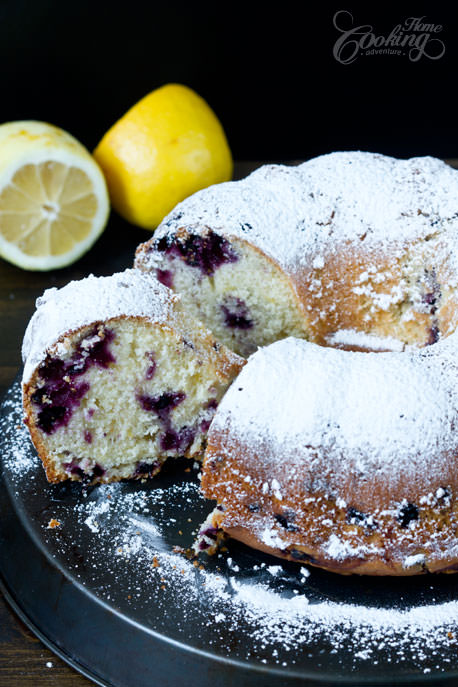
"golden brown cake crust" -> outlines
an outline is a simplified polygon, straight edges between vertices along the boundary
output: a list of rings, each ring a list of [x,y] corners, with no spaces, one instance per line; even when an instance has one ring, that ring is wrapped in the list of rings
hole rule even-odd
[[[359,510],[358,491],[354,488],[354,498],[346,502],[340,497],[332,497],[319,487],[320,479],[316,480],[317,488],[313,488],[313,481],[302,475],[303,479],[285,480],[281,486],[281,496],[270,488],[271,482],[263,466],[263,454],[251,456],[248,468],[241,457],[247,454],[247,445],[215,430],[211,430],[204,463],[201,487],[205,497],[215,500],[223,507],[214,511],[212,525],[247,545],[286,560],[307,564],[344,574],[385,575],[398,576],[437,572],[456,572],[458,568],[458,504],[451,490],[438,486],[427,499],[420,500],[414,486],[407,490],[401,488],[398,494],[390,490],[391,501],[400,505],[397,511],[380,508],[379,496],[386,497],[387,485],[374,479],[371,509],[365,501],[366,512]],[[406,495],[411,495],[413,501],[405,501]]]

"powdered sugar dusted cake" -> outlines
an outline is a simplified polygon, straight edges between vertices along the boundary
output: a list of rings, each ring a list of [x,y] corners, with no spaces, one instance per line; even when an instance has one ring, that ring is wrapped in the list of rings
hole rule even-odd
[[[23,343],[24,372],[23,387],[25,419],[49,480],[55,482],[69,478],[100,482],[156,474],[168,456],[200,457],[209,425],[223,392],[240,369],[243,361],[215,340],[208,331],[185,312],[179,298],[149,275],[133,270],[99,279],[92,276],[59,289],[48,289],[37,302],[37,309],[28,326]]]
[[[242,367],[242,360],[214,340],[185,310],[203,321],[223,343],[244,356],[269,343],[253,355],[223,399],[210,428],[202,482],[203,493],[218,503],[204,527],[205,546],[212,546],[219,528],[248,544],[278,556],[345,573],[400,574],[458,570],[457,442],[458,394],[457,336],[458,172],[432,157],[400,160],[365,152],[327,154],[296,167],[268,165],[241,181],[222,184],[200,191],[178,205],[148,242],[138,248],[134,271],[102,281],[92,279],[49,294],[32,321],[25,339],[24,400],[32,435],[51,479],[86,476],[97,481],[155,473],[167,455],[198,455],[220,397]],[[181,294],[182,306],[166,286]],[[151,273],[165,285],[156,285]]]
[[[218,506],[206,525],[216,531],[218,527],[249,545],[290,560],[301,561],[342,573],[401,575],[458,570],[458,438],[456,433],[458,413],[458,332],[431,347],[400,352],[370,353],[341,351],[290,338],[255,352],[221,403],[210,428],[201,484],[205,497],[217,500]]]
[[[221,341],[244,356],[260,346],[291,335],[318,343],[354,350],[401,350],[405,347],[431,344],[455,329],[457,270],[456,258],[458,173],[440,160],[428,157],[399,160],[382,155],[359,152],[341,152],[321,156],[295,167],[268,164],[241,181],[224,183],[199,191],[178,205],[164,220],[151,239],[138,248],[135,265],[142,270],[152,272],[165,284],[181,294],[188,311],[206,323]]]

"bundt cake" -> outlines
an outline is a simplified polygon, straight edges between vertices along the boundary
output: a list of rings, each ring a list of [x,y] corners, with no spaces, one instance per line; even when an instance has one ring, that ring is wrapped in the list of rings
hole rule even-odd
[[[51,483],[66,479],[105,482],[126,478],[138,478],[156,474],[168,456],[200,457],[202,453],[209,424],[222,395],[240,369],[243,360],[216,341],[208,331],[185,312],[178,297],[152,277],[134,269],[102,278],[91,277],[70,283],[62,289],[49,289],[37,302],[37,309],[28,326],[23,343],[24,372],[23,379],[23,398],[26,421],[33,441]]]
[[[291,337],[259,350],[252,356],[222,400],[210,427],[201,484],[204,495],[219,504],[206,524],[202,549],[207,547],[206,532],[216,533],[218,528],[249,545],[285,559],[307,563],[341,573],[384,575],[410,575],[425,572],[454,572],[458,570],[458,355],[458,332],[431,347],[381,353],[351,352],[322,347]]]
[[[150,240],[138,247],[135,264],[138,269],[153,272],[159,280],[181,294],[188,311],[205,323],[222,342],[245,357],[259,347],[288,336],[302,337],[317,344],[355,350],[401,350],[406,346],[432,344],[455,329],[457,271],[455,243],[458,226],[458,173],[442,161],[428,157],[399,160],[382,155],[359,152],[341,152],[321,156],[297,166],[270,165],[259,168],[244,180],[216,185],[198,192],[179,204],[164,220]]]
[[[243,355],[288,335],[299,337],[278,341],[254,354],[223,400],[210,429],[202,482],[203,493],[219,505],[203,528],[214,535],[219,527],[237,539],[278,556],[342,572],[397,575],[458,569],[457,481],[455,428],[458,416],[458,371],[454,352],[458,312],[457,291],[458,172],[439,160],[428,157],[400,160],[370,153],[350,152],[325,155],[295,167],[267,165],[241,181],[208,188],[185,200],[165,219],[152,239],[137,249],[136,267],[151,272],[181,294],[188,309],[202,319],[222,341]]]
[[[399,575],[458,570],[458,481],[456,428],[458,424],[457,287],[458,173],[436,158],[395,159],[368,153],[352,152],[325,155],[295,167],[268,165],[243,180],[210,187],[183,201],[166,217],[151,240],[138,247],[134,270],[102,280],[92,278],[46,294],[27,331],[25,342],[24,403],[32,436],[51,480],[85,477],[96,482],[155,473],[167,455],[198,455],[210,425],[202,478],[203,494],[218,504],[204,526],[203,549],[216,539],[218,528],[256,548],[290,560],[305,562],[342,573]],[[250,359],[246,365],[223,345]],[[197,320],[207,325],[222,344],[218,344]],[[242,369],[218,407],[222,394]]]

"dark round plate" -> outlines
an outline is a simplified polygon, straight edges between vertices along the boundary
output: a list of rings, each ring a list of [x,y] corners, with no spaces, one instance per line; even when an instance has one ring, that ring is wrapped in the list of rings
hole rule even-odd
[[[118,687],[175,686],[227,687],[231,685],[281,687],[296,685],[457,683],[458,577],[434,576],[398,579],[343,577],[278,561],[233,542],[217,556],[191,560],[182,552],[194,542],[195,532],[213,505],[199,495],[197,469],[188,461],[172,461],[157,478],[141,483],[128,482],[86,488],[78,483],[49,484],[21,421],[20,386],[16,381],[5,397],[0,424],[3,462],[0,489],[0,569],[6,596],[32,629],[63,658],[99,684]]]

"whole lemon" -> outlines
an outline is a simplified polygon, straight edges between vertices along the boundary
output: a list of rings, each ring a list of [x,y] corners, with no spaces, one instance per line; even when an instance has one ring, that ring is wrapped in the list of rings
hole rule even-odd
[[[232,176],[233,164],[230,149],[223,129],[216,115],[204,100],[190,88],[177,84],[168,84],[153,91],[138,102],[106,132],[93,154],[105,174],[112,204],[119,214],[132,223],[147,229],[154,229],[176,204],[196,191],[213,184],[229,180]]]

